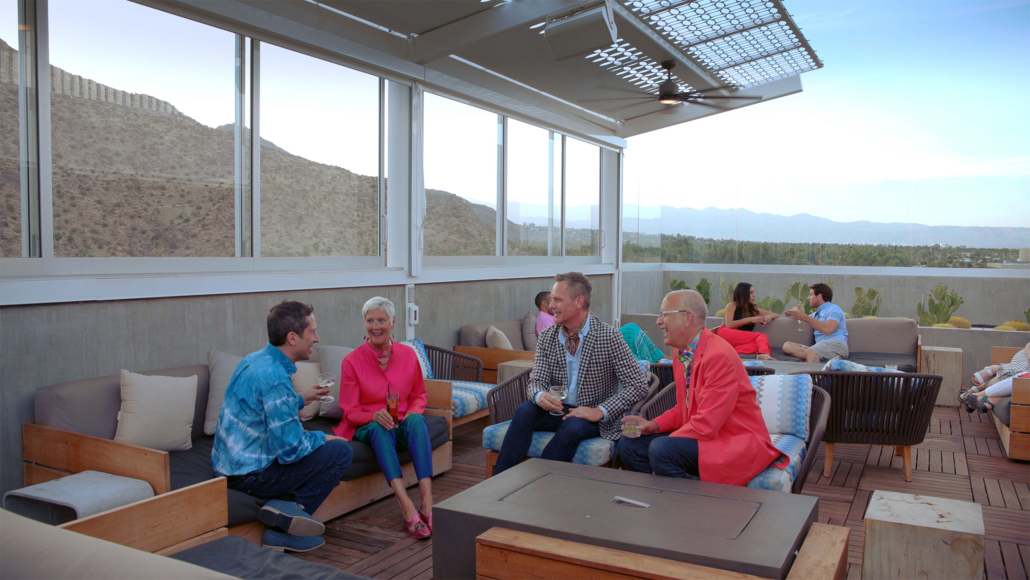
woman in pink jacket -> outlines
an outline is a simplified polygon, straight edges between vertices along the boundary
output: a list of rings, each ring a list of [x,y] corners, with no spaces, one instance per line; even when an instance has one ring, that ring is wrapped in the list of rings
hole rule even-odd
[[[413,349],[405,345],[394,343],[391,337],[396,322],[394,304],[386,298],[375,297],[366,302],[362,310],[367,341],[344,358],[341,370],[340,403],[345,417],[333,431],[337,435],[367,444],[373,449],[380,467],[399,502],[406,529],[411,536],[422,539],[431,536],[433,503],[431,486],[432,468],[431,446],[428,427],[422,415],[426,407],[427,396],[420,365]],[[411,454],[421,493],[421,506],[417,510],[407,494],[397,451],[407,449]],[[398,400],[391,410],[388,393]]]

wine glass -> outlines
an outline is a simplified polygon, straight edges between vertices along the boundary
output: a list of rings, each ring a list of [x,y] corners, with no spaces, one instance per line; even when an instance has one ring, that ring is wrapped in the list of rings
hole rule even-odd
[[[559,402],[564,400],[568,395],[568,385],[554,385],[549,388],[549,393],[551,397],[558,400]],[[555,416],[563,416],[565,412],[561,410],[555,411],[553,410],[549,413]]]
[[[319,386],[325,388],[331,388],[335,383],[336,378],[335,374],[329,373],[318,374],[316,381],[317,380]],[[335,401],[335,398],[331,395],[326,395],[319,397],[320,402],[330,403]]]
[[[399,414],[398,410],[399,404],[399,393],[396,391],[392,391],[388,384],[387,395],[387,408],[391,417],[395,423],[399,421]]]

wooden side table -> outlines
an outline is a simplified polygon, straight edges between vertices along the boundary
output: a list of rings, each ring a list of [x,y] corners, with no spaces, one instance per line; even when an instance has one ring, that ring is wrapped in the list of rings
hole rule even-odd
[[[920,373],[940,374],[943,378],[935,405],[956,407],[960,404],[957,398],[963,381],[962,372],[963,372],[962,349],[958,348],[937,346],[923,346],[921,350]]]
[[[864,536],[862,578],[866,580],[929,578],[979,579],[983,576],[985,531],[981,504],[971,502],[875,490],[864,517]]]

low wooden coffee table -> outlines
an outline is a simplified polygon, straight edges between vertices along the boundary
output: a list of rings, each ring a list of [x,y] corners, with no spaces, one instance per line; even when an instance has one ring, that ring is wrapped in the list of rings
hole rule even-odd
[[[434,506],[434,545],[446,547],[446,557],[434,557],[434,579],[476,578],[475,538],[493,526],[634,553],[770,578],[784,578],[817,514],[818,498],[797,495],[537,459],[531,459]],[[629,503],[615,503],[616,495],[649,505],[643,508]]]

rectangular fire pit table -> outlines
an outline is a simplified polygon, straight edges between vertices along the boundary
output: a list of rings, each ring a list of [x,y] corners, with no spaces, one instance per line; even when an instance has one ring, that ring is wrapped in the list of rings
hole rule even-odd
[[[475,538],[493,526],[770,578],[784,579],[812,523],[816,521],[818,500],[811,497],[536,459],[531,459],[434,506],[434,579],[475,579]],[[615,503],[616,496],[650,505],[645,508],[627,502]]]

